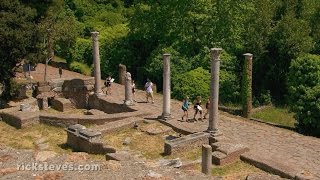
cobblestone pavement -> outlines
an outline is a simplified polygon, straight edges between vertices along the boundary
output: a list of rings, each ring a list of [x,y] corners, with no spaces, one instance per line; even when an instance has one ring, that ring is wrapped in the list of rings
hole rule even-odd
[[[224,112],[220,112],[219,128],[226,138],[242,143],[250,148],[250,152],[254,155],[280,162],[300,171],[309,172],[313,174],[314,179],[320,179],[320,139],[312,137],[305,136],[292,131],[287,130],[247,120],[240,117],[230,115]],[[172,99],[171,104],[171,113],[175,118],[169,122],[173,124],[173,125],[191,132],[202,131],[206,130],[208,126],[208,119],[203,122],[198,121],[193,123],[179,121],[182,114],[181,106],[181,102]],[[159,94],[155,94],[155,104],[146,103],[144,91],[138,90],[135,98],[137,102],[134,107],[134,108],[148,112],[152,112],[154,114],[145,118],[157,118],[162,112],[162,96]],[[109,100],[116,103],[123,103],[124,97],[124,86],[114,83],[112,86],[112,95],[108,96]],[[193,117],[193,110],[189,110],[189,118]],[[71,74],[72,77],[75,77],[75,74]]]

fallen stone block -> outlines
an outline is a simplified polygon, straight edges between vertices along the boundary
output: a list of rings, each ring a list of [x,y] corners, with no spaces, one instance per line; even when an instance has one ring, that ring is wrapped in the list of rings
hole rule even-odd
[[[74,109],[73,105],[69,99],[61,98],[54,98],[52,102],[52,107],[57,110],[62,112],[69,111],[73,109]]]
[[[203,145],[201,144],[207,144],[208,142],[208,140],[209,134],[204,132],[197,132],[199,133],[190,134],[186,136],[178,138],[171,140],[166,140],[164,146],[164,153],[165,155],[169,155],[176,152],[180,152],[195,147],[199,147]]]
[[[216,142],[211,145],[214,152],[213,151],[212,158],[212,163],[218,165],[224,165],[232,163],[240,159],[240,155],[248,151],[249,151],[249,149],[240,144],[225,143],[221,142]]]
[[[75,124],[77,125],[72,125],[70,126],[66,129],[67,133],[67,145],[68,145],[72,148],[78,151],[81,151],[93,154],[101,154],[112,153],[116,152],[116,148],[109,146],[103,144],[100,139],[101,135],[101,132],[88,129],[87,129],[83,126],[79,124]]]

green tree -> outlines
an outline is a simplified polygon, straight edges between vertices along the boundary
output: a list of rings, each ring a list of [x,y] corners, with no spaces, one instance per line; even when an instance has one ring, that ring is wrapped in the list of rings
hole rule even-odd
[[[303,56],[296,59],[291,63],[288,79],[289,94],[288,98],[290,107],[296,114],[296,118],[298,122],[298,127],[302,132],[310,134],[314,134],[320,137],[320,120],[319,122],[320,114],[320,56],[308,54],[308,55]]]
[[[17,66],[24,59],[29,62],[34,64],[40,59],[41,59],[39,51],[41,47],[39,42],[41,41],[39,34],[39,30],[36,24],[37,20],[37,14],[36,10],[25,5],[17,0],[2,0],[0,3],[0,39],[1,43],[0,54],[0,81],[6,86],[5,91],[3,94],[3,98],[7,99],[10,98],[10,88],[11,90],[10,80],[14,75],[14,71]]]

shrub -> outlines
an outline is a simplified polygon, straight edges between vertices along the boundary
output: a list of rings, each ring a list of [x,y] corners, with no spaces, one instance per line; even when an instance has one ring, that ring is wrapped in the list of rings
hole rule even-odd
[[[202,99],[206,99],[209,95],[210,91],[209,84],[210,86],[210,73],[206,70],[200,67],[200,68],[195,69],[188,72],[184,73],[178,75],[173,78],[172,83],[174,85],[172,89],[173,91],[172,93],[173,97],[178,98],[176,99],[182,100],[186,94],[187,95],[189,96],[190,100],[195,100],[197,96],[202,96]]]
[[[296,118],[298,122],[298,127],[301,132],[315,135],[320,136],[320,56],[308,54],[293,60],[289,69],[288,80],[288,97],[289,105],[292,111],[296,113]]]
[[[73,61],[75,61],[88,64],[88,65],[92,64],[92,58],[93,60],[92,53],[92,41],[91,39],[77,38],[76,43],[72,49],[69,55],[69,57],[67,57],[67,62],[70,63]]]
[[[91,69],[88,65],[78,62],[75,61],[70,64],[70,68],[72,71],[80,73],[86,75],[91,75]]]

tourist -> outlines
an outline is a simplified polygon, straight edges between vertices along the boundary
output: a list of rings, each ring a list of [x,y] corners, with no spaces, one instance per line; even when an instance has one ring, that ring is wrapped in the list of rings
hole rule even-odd
[[[202,121],[203,119],[202,118],[202,114],[201,99],[202,99],[201,96],[197,96],[197,98],[196,102],[194,106],[194,108],[195,112],[194,117],[195,122],[197,120],[196,117],[196,116],[198,113],[199,111],[200,117],[199,119]]]
[[[149,96],[151,99],[153,105],[154,102],[153,93],[152,86],[153,88],[153,84],[150,79],[147,79],[147,83],[145,85],[146,95],[146,99],[148,103],[149,101]]]
[[[134,80],[132,80],[132,97],[134,102],[136,102],[135,97],[135,93],[136,89],[134,88],[136,88]]]
[[[60,79],[62,76],[62,69],[63,68],[59,67],[59,71]]]
[[[111,75],[107,75],[107,77],[105,81],[105,87],[107,88],[106,93],[107,95],[111,95],[111,84],[114,80],[115,79],[111,78]]]
[[[182,117],[182,121],[185,120],[183,118],[186,117],[186,121],[188,121],[188,111],[189,101],[189,97],[187,96],[185,96],[182,106],[182,109],[184,113]]]
[[[209,113],[210,103],[210,98],[208,97],[206,104],[206,113],[204,115],[204,119],[206,119],[206,115],[210,114]]]

